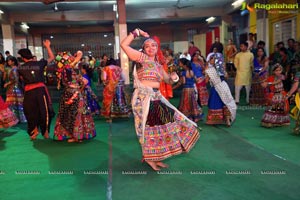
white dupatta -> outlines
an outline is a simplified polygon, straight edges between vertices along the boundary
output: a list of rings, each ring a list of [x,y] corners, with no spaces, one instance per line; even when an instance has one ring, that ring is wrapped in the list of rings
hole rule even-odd
[[[210,82],[212,85],[216,90],[222,101],[227,107],[231,114],[231,119],[232,123],[234,121],[236,117],[236,113],[237,107],[235,102],[233,98],[230,90],[228,84],[224,81],[222,81],[217,73],[216,69],[212,66],[211,67],[207,67],[209,68],[205,70],[206,74],[209,76],[210,80]]]
[[[146,98],[145,99],[142,103],[142,117],[141,121],[142,125],[142,137],[140,141],[142,144],[144,141],[144,133],[146,125],[146,123],[149,111],[150,103],[150,101],[156,96],[157,98],[157,92],[154,92],[152,87],[147,86],[142,84],[139,80],[137,76],[136,70],[136,66],[135,66],[133,71],[134,79],[134,88],[135,88],[143,92],[146,94]],[[164,96],[159,93],[159,98],[161,101],[163,103],[172,109],[177,113],[180,115],[187,121],[196,127],[197,127],[197,124],[189,119],[167,100]],[[132,104],[133,108],[136,103],[138,97],[138,93],[136,92],[134,92],[134,94],[132,98]],[[138,132],[137,127],[136,125],[136,130],[138,134]]]

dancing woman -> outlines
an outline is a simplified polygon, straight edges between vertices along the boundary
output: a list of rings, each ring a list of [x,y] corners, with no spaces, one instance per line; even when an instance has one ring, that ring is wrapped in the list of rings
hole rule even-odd
[[[129,117],[132,113],[131,105],[130,103],[130,99],[128,102],[128,95],[125,91],[124,84],[125,86],[125,78],[122,73],[115,90],[115,94],[112,102],[111,109],[111,114],[110,114],[112,118],[129,118]]]
[[[88,81],[84,88],[84,94],[87,101],[87,105],[89,110],[93,116],[96,115],[100,115],[100,106],[98,102],[98,98],[97,96],[92,89],[91,82],[92,84],[91,78],[93,74],[93,70],[90,66],[89,64],[84,62],[79,64],[81,71],[82,77]]]
[[[272,127],[289,125],[290,123],[289,112],[289,103],[286,97],[287,94],[284,90],[284,86],[283,81],[285,77],[282,74],[283,67],[278,63],[276,64],[275,64],[272,71],[273,71],[273,75],[269,76],[262,84],[264,88],[268,87],[270,91],[270,92],[267,96],[268,106],[264,113],[261,121],[261,125],[268,128]]]
[[[82,142],[83,139],[87,140],[92,138],[96,136],[96,132],[94,123],[92,115],[88,109],[86,98],[84,99],[83,90],[88,81],[76,72],[74,66],[78,63],[82,56],[82,51],[77,51],[75,58],[67,52],[62,53],[56,57],[56,61],[58,66],[62,85],[64,86],[64,90],[61,97],[59,106],[59,110],[55,126],[54,135],[54,140],[66,140],[69,142]]]
[[[113,101],[115,97],[116,93],[116,89],[122,76],[122,69],[118,66],[116,64],[115,60],[111,58],[107,61],[107,66],[104,67],[101,74],[101,79],[104,85],[103,96],[103,101],[102,105],[101,114],[102,115],[106,118],[106,122],[111,123],[112,121],[112,109]]]
[[[205,76],[204,76],[202,71],[203,71],[205,65],[204,62],[203,58],[200,55],[198,51],[192,55],[192,61],[191,66],[192,64],[192,69],[196,77],[196,86],[198,94],[198,101],[201,106],[205,106],[208,104],[208,100],[209,96],[208,91],[206,85]]]
[[[9,56],[7,62],[10,67],[11,65],[11,70],[8,76],[9,81],[8,82],[4,84],[4,88],[7,88],[6,95],[6,104],[8,105],[12,112],[14,112],[17,117],[21,123],[25,123],[27,122],[26,118],[24,114],[24,110],[23,105],[24,95],[20,85],[19,76],[17,69],[18,65],[18,62],[16,58],[12,56]]]
[[[231,126],[232,122],[235,120],[237,107],[229,89],[228,85],[225,81],[223,76],[219,76],[219,75],[215,66],[217,62],[218,63],[223,62],[222,57],[217,56],[222,54],[217,54],[209,58],[208,66],[205,70],[206,76],[211,85],[210,94],[208,102],[208,111],[206,124],[226,124],[227,126]]]
[[[197,123],[200,119],[201,121],[203,116],[202,112],[202,108],[199,105],[197,101],[197,97],[195,89],[195,82],[196,78],[194,73],[192,69],[191,62],[185,58],[181,58],[179,61],[179,66],[185,70],[183,71],[180,79],[182,79],[172,88],[175,89],[178,87],[182,84],[183,86],[182,93],[179,104],[178,109],[180,111],[186,116],[190,119]]]
[[[265,81],[267,79],[268,75],[269,59],[265,56],[265,52],[263,48],[258,48],[257,51],[257,57],[254,58],[254,70],[252,76],[252,80],[249,101],[250,105],[260,105],[265,106],[267,102],[266,101],[266,93],[265,88],[262,87],[261,83]]]
[[[176,73],[167,74],[159,63],[156,57],[158,49],[158,44],[152,38],[148,38],[149,34],[139,29],[134,29],[121,43],[121,47],[131,60],[138,62],[142,66],[139,68],[134,68],[133,72],[135,84],[135,89],[133,94],[132,103],[136,132],[142,148],[143,159],[148,163],[153,170],[160,170],[161,166],[163,168],[169,167],[162,161],[167,158],[181,153],[190,151],[198,139],[200,135],[197,129],[197,124],[190,120],[180,112],[168,101],[162,96],[159,90],[160,82],[164,81],[169,84],[173,84],[180,79]],[[142,48],[142,52],[133,49],[130,45],[134,39],[139,36],[147,37]]]

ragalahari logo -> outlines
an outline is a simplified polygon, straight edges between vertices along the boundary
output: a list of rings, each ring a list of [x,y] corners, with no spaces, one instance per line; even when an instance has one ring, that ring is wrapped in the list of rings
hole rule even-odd
[[[294,13],[298,13],[299,9],[299,3],[254,3],[253,7],[249,6],[246,2],[243,2],[240,11],[241,9],[241,16],[243,16],[247,14],[249,14],[249,12],[253,12],[255,10],[264,10],[268,12],[270,14],[282,14],[286,13],[289,14]]]
[[[249,14],[249,12],[253,12],[254,10],[254,8],[250,6],[245,2],[243,2],[242,5],[241,10],[240,8],[241,12],[241,16],[243,16],[247,14]]]

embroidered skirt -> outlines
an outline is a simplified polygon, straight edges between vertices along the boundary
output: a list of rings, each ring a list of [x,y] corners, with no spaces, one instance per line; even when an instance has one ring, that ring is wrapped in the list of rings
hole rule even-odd
[[[11,86],[13,87],[9,87],[6,93],[6,103],[14,114],[15,114],[21,123],[26,123],[27,121],[24,113],[24,109],[23,105],[24,95],[20,88],[16,86]]]
[[[77,98],[75,98],[73,103],[69,105],[65,103],[78,89],[72,88],[66,88],[61,98],[59,107],[59,111],[56,122],[54,132],[54,140],[64,140],[70,138],[75,138],[80,140],[85,139],[90,139],[96,136],[96,132],[94,123],[92,115],[87,107],[87,101],[80,92]]]
[[[112,118],[125,117],[129,117],[131,114],[131,105],[127,102],[125,90],[124,92],[124,83],[123,81],[119,81],[119,83],[117,87],[116,88],[115,95],[112,102],[111,109],[111,116]]]
[[[180,154],[184,152],[189,152],[198,140],[200,136],[198,129],[190,122],[186,120],[182,114],[178,111],[171,108],[161,101],[161,95],[159,91],[155,92],[155,96],[151,98],[149,112],[147,116],[146,125],[144,130],[144,134],[142,134],[142,130],[143,104],[147,97],[146,93],[137,89],[136,89],[133,96],[133,106],[132,104],[135,121],[136,132],[142,147],[143,159],[150,161],[160,161],[172,156]]]
[[[178,109],[180,111],[186,116],[193,121],[198,122],[196,121],[202,120],[203,114],[202,115],[202,110],[199,105],[197,101],[197,99],[194,88],[183,88],[181,97]]]
[[[281,93],[275,93],[272,97],[270,104],[270,105],[264,113],[261,121],[261,125],[265,127],[272,127],[281,126],[290,125],[289,108],[288,102],[285,98],[285,93],[283,92],[279,92]]]
[[[8,128],[17,124],[19,121],[15,115],[7,106],[4,102],[0,96],[0,128]]]
[[[211,87],[210,91],[210,95],[208,103],[208,111],[206,124],[214,125],[215,124],[225,124],[226,122],[226,118],[230,118],[231,117],[231,113],[230,112],[226,106],[222,101],[219,95],[214,87]]]

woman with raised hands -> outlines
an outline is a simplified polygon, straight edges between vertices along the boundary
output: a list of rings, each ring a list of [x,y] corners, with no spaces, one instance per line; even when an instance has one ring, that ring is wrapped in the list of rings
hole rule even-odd
[[[121,47],[131,60],[137,62],[137,67],[134,68],[133,72],[135,84],[135,88],[132,99],[132,105],[135,122],[135,126],[137,135],[142,148],[143,159],[148,163],[153,170],[157,171],[162,168],[166,168],[169,166],[161,161],[169,157],[189,151],[197,141],[200,135],[197,128],[197,124],[189,119],[179,111],[165,98],[161,94],[159,90],[160,82],[164,81],[169,84],[173,84],[179,80],[178,75],[174,72],[169,75],[158,62],[157,57],[158,45],[156,41],[151,38],[148,33],[140,29],[134,29],[121,43]],[[135,38],[140,36],[144,37],[147,39],[143,42],[142,51],[136,50],[129,46]]]

